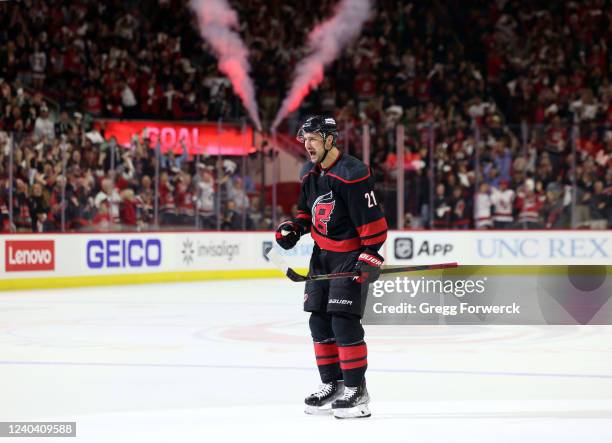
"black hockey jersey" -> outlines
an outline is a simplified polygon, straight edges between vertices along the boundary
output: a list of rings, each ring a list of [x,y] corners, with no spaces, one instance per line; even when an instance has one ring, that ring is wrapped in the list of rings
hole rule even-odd
[[[297,221],[312,237],[316,244],[322,249],[339,252],[345,252],[366,249],[378,250],[386,240],[387,232],[387,224],[374,192],[374,182],[370,168],[358,159],[350,155],[341,153],[331,166],[325,170],[309,161],[301,171],[301,188],[299,200]]]

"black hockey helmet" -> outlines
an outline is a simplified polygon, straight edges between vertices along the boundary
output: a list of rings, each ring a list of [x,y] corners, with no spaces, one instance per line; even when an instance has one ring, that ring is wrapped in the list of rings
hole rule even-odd
[[[333,140],[332,145],[335,146],[338,135],[338,131],[336,122],[334,118],[317,115],[308,118],[300,128],[297,134],[296,138],[300,143],[304,143],[306,133],[319,133],[325,141],[329,135],[333,135]]]

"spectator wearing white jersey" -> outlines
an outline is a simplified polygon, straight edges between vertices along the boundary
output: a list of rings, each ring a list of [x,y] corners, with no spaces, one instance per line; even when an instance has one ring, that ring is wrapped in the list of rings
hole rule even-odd
[[[34,129],[35,134],[38,139],[41,140],[46,138],[49,142],[55,139],[55,126],[52,120],[49,115],[49,111],[46,105],[43,105],[40,110],[40,116],[36,118]]]
[[[198,217],[198,228],[208,230],[216,228],[215,205],[215,186],[213,176],[204,164],[200,163],[196,166],[198,171],[193,180],[195,187],[196,206]]]
[[[100,209],[101,205],[104,203],[109,205],[109,213],[110,219],[115,223],[119,223],[119,204],[121,201],[121,197],[117,189],[110,178],[104,178],[101,183],[100,191],[96,195],[94,199],[94,204],[96,208]]]
[[[474,216],[475,228],[478,229],[489,229],[493,226],[492,217],[492,203],[489,191],[489,187],[488,183],[484,182],[480,184],[479,189],[475,196]]]
[[[514,203],[516,196],[515,191],[508,188],[508,181],[501,179],[499,188],[492,187],[491,192],[491,201],[494,207],[493,220],[495,229],[507,229],[512,227],[514,222],[514,217],[513,213]]]
[[[542,226],[540,215],[540,210],[543,208],[545,197],[539,188],[537,193],[535,192],[533,183],[528,179],[518,194],[517,203],[516,205],[519,212],[518,221],[521,226],[526,229],[534,229],[541,228]]]

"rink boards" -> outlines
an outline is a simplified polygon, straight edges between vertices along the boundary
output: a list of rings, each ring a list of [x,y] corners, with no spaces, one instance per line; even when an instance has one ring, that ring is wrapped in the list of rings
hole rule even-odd
[[[0,237],[0,286],[1,290],[182,281],[224,279],[282,277],[281,273],[265,258],[265,251],[274,245],[272,232],[165,232],[161,233],[101,233],[8,235]],[[612,261],[612,231],[546,231],[391,231],[382,251],[387,265],[410,264],[426,264],[455,261],[462,265],[495,265],[518,266],[543,265],[610,265]],[[290,266],[301,271],[306,270],[314,242],[307,236],[291,251],[280,250]]]

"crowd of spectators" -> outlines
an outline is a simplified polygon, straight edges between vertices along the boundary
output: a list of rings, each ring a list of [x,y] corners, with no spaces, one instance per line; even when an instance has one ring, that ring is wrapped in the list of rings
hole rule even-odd
[[[185,146],[179,155],[171,151],[162,154],[158,146],[152,146],[149,137],[134,138],[128,148],[118,146],[115,139],[105,140],[97,130],[88,127],[79,114],[72,118],[64,111],[56,122],[50,121],[48,108],[37,94],[15,93],[7,83],[0,82],[2,97],[0,103],[4,108],[27,109],[28,120],[22,124],[31,130],[9,132],[0,130],[0,231],[41,232],[64,230],[139,230],[160,227],[190,229],[214,229],[231,230],[272,228],[272,207],[259,203],[261,196],[250,174],[250,168],[254,171],[259,162],[252,158],[245,160],[227,157],[190,157]],[[10,194],[9,176],[13,177],[12,201],[13,227],[9,223]],[[156,220],[156,168],[159,173]],[[280,217],[284,216],[281,208],[276,208]]]
[[[408,226],[442,228],[612,227],[612,88],[610,84],[612,11],[604,0],[560,2],[518,0],[419,2],[380,0],[360,36],[326,71],[325,81],[307,97],[284,129],[292,133],[295,123],[312,112],[334,114],[341,127],[339,141],[343,149],[360,157],[364,127],[371,140],[371,157],[390,224],[395,226],[397,165],[397,124],[404,124],[405,215]],[[1,205],[6,227],[8,134],[15,142],[14,209],[19,229],[57,229],[61,221],[59,200],[66,181],[64,222],[68,229],[119,224],[150,226],[155,150],[143,139],[126,149],[113,147],[111,140],[96,144],[87,135],[87,117],[198,119],[216,120],[243,117],[244,112],[227,79],[218,73],[214,56],[198,35],[186,0],[74,2],[24,0],[21,4],[0,3],[0,142]],[[272,211],[243,170],[226,168],[214,160],[168,156],[160,177],[159,219],[163,225],[186,225],[226,229],[271,227]],[[250,51],[250,58],[264,127],[271,121],[291,80],[295,65],[303,56],[308,30],[333,12],[336,1],[307,2],[251,0],[231,2],[242,22],[240,31]],[[60,101],[63,112],[52,119],[44,96]],[[66,171],[62,173],[62,154],[66,159]],[[279,206],[276,218],[284,217]]]
[[[412,74],[399,71],[400,81],[378,102],[366,102],[361,118],[376,127],[375,163],[384,165],[385,178],[393,183],[395,162],[395,121],[403,120],[407,127],[405,168],[410,185],[406,189],[409,222],[414,226],[429,226],[439,228],[525,228],[612,227],[612,86],[609,81],[612,64],[612,55],[606,46],[612,36],[612,12],[603,0],[580,2],[489,2],[480,9],[461,9],[430,7],[421,18],[413,9],[411,25],[432,27],[416,34],[425,38],[416,45],[413,40],[405,53],[415,60],[403,66],[415,66]],[[407,92],[398,94],[397,86]],[[449,23],[447,29],[437,23]]]
[[[241,111],[239,101],[232,92],[229,81],[217,72],[215,59],[199,37],[187,1],[167,0],[148,2],[116,0],[101,2],[88,0],[69,2],[54,0],[25,0],[21,2],[3,2],[0,6],[0,77],[10,82],[18,80],[59,100],[66,109],[83,111],[95,117],[129,118],[140,117],[189,120],[237,118]]]
[[[396,220],[397,141],[396,128],[398,123],[405,125],[404,156],[406,221],[409,227],[457,228],[523,228],[612,227],[612,86],[609,81],[612,64],[612,56],[607,46],[612,36],[612,12],[603,0],[579,2],[537,2],[513,1],[479,2],[383,3],[375,21],[364,33],[359,43],[338,62],[334,71],[347,89],[339,92],[331,77],[311,98],[313,109],[325,108],[330,93],[349,98],[331,110],[345,127],[340,141],[359,156],[364,122],[370,132],[372,156],[392,226]]]

